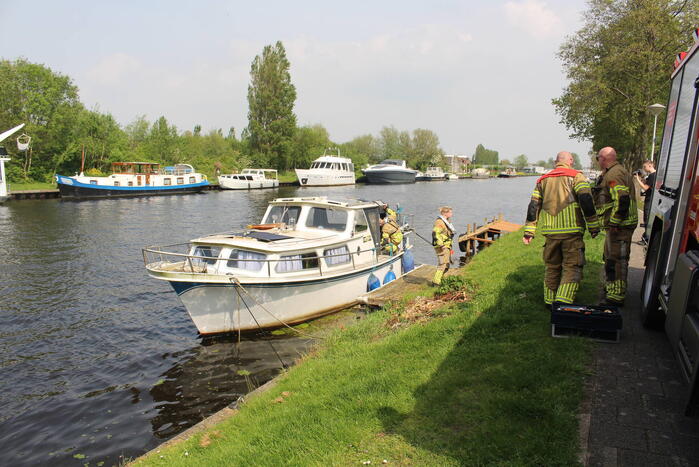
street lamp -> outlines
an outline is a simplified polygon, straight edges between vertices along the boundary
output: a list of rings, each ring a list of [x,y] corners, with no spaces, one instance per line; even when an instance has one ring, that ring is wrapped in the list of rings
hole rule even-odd
[[[658,115],[666,108],[664,105],[655,103],[657,104],[647,105],[647,109],[654,117],[654,122],[652,142],[652,146],[650,160],[654,162],[654,151],[656,138],[657,120]]]

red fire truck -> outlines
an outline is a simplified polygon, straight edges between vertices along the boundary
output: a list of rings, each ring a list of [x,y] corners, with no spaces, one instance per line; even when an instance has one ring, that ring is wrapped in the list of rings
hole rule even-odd
[[[656,183],[651,198],[646,200],[652,204],[646,229],[648,241],[645,275],[642,286],[642,304],[641,317],[645,326],[659,328],[664,327],[683,373],[690,385],[687,401],[687,414],[695,414],[699,406],[699,305],[699,104],[699,30],[695,30],[695,45],[688,52],[678,55],[675,63],[660,154],[657,166]]]

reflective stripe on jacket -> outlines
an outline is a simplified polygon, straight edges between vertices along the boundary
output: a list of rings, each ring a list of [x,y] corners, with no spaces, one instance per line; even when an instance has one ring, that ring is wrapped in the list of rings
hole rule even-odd
[[[433,236],[435,247],[447,247],[451,249],[452,243],[452,238],[454,234],[449,228],[446,224],[441,218],[436,218],[433,229]]]
[[[597,198],[596,203],[598,216],[602,219],[604,227],[636,227],[638,220],[638,212],[633,181],[628,171],[616,161],[612,166],[602,172],[597,182],[596,189]]]
[[[578,171],[574,176],[565,175],[554,177],[542,177],[535,186],[529,205],[525,226],[525,235],[533,236],[538,231],[544,235],[584,233],[586,223],[588,230],[599,230],[599,223],[593,201],[589,181]],[[556,168],[569,168],[566,164],[559,163]]]

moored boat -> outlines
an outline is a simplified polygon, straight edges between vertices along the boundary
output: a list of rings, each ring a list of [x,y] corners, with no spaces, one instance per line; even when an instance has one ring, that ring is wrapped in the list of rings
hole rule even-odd
[[[338,148],[336,155],[329,155],[326,150],[323,155],[312,162],[310,169],[297,169],[295,170],[300,186],[325,186],[348,185],[355,184],[355,179],[354,165],[351,159],[342,157]]]
[[[508,167],[503,171],[498,174],[498,178],[508,178],[515,177],[518,175],[517,174],[516,170],[512,167]]]
[[[190,164],[181,164],[160,168],[160,164],[147,162],[113,162],[112,167],[112,174],[108,176],[96,177],[81,174],[70,177],[56,174],[56,179],[61,197],[66,198],[99,198],[197,193],[209,185],[206,176],[200,173],[196,173]]]
[[[277,170],[271,169],[254,169],[248,168],[237,174],[227,174],[218,176],[219,188],[232,190],[249,189],[275,188],[279,186],[278,174]]]
[[[474,179],[486,179],[490,178],[490,171],[486,168],[476,168],[471,171],[471,178]]]
[[[380,214],[382,203],[354,200],[332,200],[325,197],[307,198],[279,198],[270,203],[260,223],[239,231],[211,235],[195,239],[185,244],[143,248],[145,268],[151,277],[169,282],[177,294],[201,335],[277,327],[300,322],[353,305],[361,295],[398,277],[412,269],[407,234],[400,249],[394,255],[385,254],[381,248]]]
[[[369,183],[380,184],[390,184],[415,183],[418,171],[408,168],[405,160],[391,159],[387,159],[378,164],[369,167],[362,170]]]
[[[418,174],[416,177],[416,181],[444,181],[449,179],[447,174],[446,174],[441,167],[427,167],[424,173]]]

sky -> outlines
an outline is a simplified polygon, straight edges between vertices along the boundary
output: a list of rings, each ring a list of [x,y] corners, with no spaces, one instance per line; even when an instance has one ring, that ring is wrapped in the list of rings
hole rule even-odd
[[[571,139],[550,101],[566,88],[565,74],[557,54],[561,43],[581,27],[585,0],[373,1],[332,2],[317,0],[276,1],[244,1],[200,0],[196,2],[147,0],[135,1],[20,1],[0,0],[0,58],[12,60],[21,57],[71,77],[78,87],[81,101],[89,108],[112,114],[123,127],[143,114],[151,122],[163,115],[182,132],[200,124],[204,131],[234,127],[237,135],[247,124],[247,91],[251,63],[266,45],[281,41],[286,48],[292,81],[297,91],[295,111],[299,125],[323,124],[334,142],[343,143],[363,134],[377,135],[384,125],[410,131],[420,127],[435,131],[446,154],[472,155],[478,144],[499,151],[501,160],[525,154],[531,162],[551,158],[562,149],[586,155],[592,144]]]

